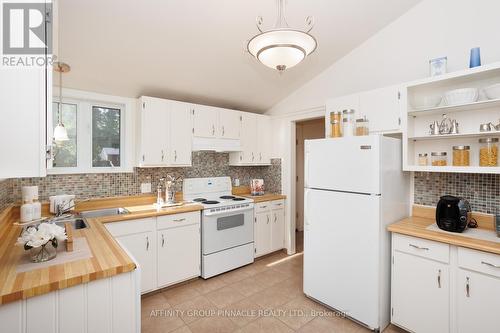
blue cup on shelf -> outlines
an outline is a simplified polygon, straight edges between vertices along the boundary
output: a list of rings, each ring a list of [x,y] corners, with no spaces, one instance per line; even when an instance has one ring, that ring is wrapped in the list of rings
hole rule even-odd
[[[472,68],[481,66],[480,52],[480,48],[479,47],[475,47],[470,50],[470,63],[469,67]]]

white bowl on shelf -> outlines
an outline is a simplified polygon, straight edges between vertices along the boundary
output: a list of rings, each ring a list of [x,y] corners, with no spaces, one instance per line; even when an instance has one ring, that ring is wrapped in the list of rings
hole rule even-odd
[[[442,96],[424,96],[426,97],[417,98],[413,98],[413,99],[410,103],[413,109],[417,110],[433,108],[438,106],[440,105],[442,100]]]
[[[446,106],[450,106],[466,104],[472,103],[477,101],[479,96],[479,90],[476,88],[463,88],[461,89],[457,89],[449,91],[444,94],[444,103]]]
[[[500,83],[496,84],[494,84],[485,88],[484,87],[484,92],[487,98],[491,100],[496,99],[500,99]]]

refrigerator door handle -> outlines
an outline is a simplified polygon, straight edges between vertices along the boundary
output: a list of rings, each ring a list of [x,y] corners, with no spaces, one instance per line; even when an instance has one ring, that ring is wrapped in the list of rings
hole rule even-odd
[[[304,191],[304,216],[303,218],[304,222],[304,226],[305,230],[309,230],[310,225],[309,223],[307,211],[308,206],[308,202],[309,192],[310,190],[306,188]]]

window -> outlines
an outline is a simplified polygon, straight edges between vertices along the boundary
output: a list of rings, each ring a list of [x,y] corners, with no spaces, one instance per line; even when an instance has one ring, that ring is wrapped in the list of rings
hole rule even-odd
[[[92,106],[92,167],[119,167],[121,164],[120,156],[121,130],[121,120],[120,109],[116,109],[98,106]]]
[[[52,158],[48,164],[48,174],[66,174],[120,172],[132,172],[134,163],[134,116],[133,111],[136,101],[131,99],[72,90],[67,90],[72,93],[66,93],[62,107],[62,121],[67,130],[69,139],[68,141],[58,143],[52,142]],[[54,98],[48,132],[48,140],[52,140],[53,131],[59,120],[59,101]]]
[[[53,155],[53,167],[77,167],[77,104],[71,104],[63,103],[61,113],[62,111],[62,123],[64,124],[68,134],[69,140],[58,144],[54,146]],[[58,124],[59,118],[59,103],[55,102],[53,105],[53,129]]]

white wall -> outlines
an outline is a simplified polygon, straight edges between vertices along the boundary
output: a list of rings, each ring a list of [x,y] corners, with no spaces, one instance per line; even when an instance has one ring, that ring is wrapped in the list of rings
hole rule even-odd
[[[269,110],[267,114],[274,115],[275,141],[275,157],[282,157],[282,191],[291,199],[290,195],[295,192],[295,182],[291,180],[294,173],[295,150],[291,148],[295,140],[295,126],[294,121],[322,116],[327,99],[348,94],[416,80],[428,76],[428,59],[444,56],[448,56],[448,72],[467,68],[470,48],[480,46],[483,64],[500,61],[500,46],[498,34],[500,30],[500,0],[424,0],[343,58]],[[288,200],[287,222],[292,222],[295,210],[294,200]],[[289,237],[289,253],[294,251],[293,239],[294,235],[291,230],[294,226],[290,224]]]

